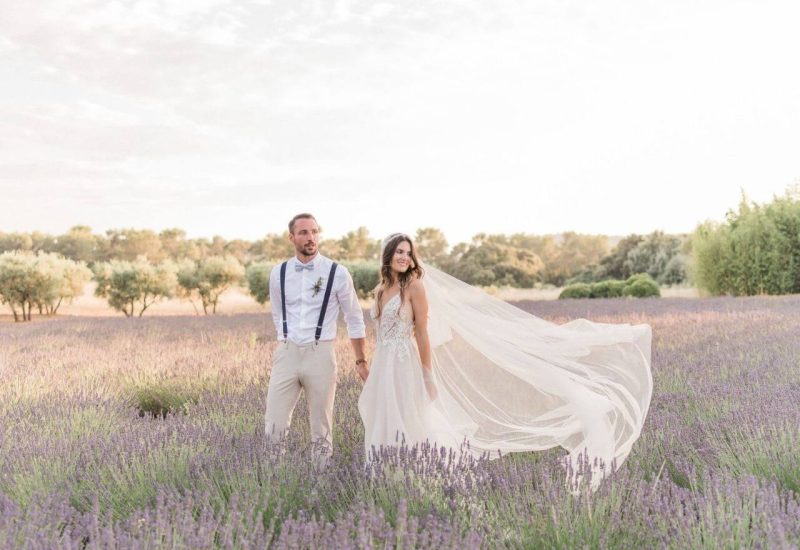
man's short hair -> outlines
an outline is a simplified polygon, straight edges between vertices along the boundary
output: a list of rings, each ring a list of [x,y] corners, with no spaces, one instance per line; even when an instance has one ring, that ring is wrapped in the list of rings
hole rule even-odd
[[[302,219],[309,219],[314,220],[316,223],[317,221],[313,215],[309,213],[300,213],[293,217],[289,223],[288,226],[290,234],[294,234],[294,227],[297,220]]]

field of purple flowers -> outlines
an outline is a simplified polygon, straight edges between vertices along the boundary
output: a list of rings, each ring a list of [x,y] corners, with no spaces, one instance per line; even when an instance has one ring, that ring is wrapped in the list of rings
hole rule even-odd
[[[474,547],[789,548],[800,546],[800,296],[788,297],[527,302],[517,305],[558,323],[580,316],[604,322],[647,322],[653,326],[654,397],[644,431],[625,464],[593,494],[574,496],[566,489],[558,452],[513,455],[489,462],[462,460],[425,448],[386,452],[379,465],[364,465],[361,423],[355,406],[361,385],[350,368],[353,359],[346,338],[337,343],[341,369],[335,414],[335,457],[328,470],[315,471],[309,458],[307,416],[302,400],[295,414],[293,436],[284,452],[265,448],[263,433],[264,402],[274,333],[264,313],[222,317],[68,318],[22,325],[0,324],[0,547],[51,548],[318,548],[425,547],[469,549]]]

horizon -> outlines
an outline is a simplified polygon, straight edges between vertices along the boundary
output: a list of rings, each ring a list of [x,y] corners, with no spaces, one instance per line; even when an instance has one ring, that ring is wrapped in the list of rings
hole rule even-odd
[[[8,229],[0,224],[0,233],[30,233],[36,231],[55,236],[66,234],[72,228],[78,226],[89,226],[93,234],[105,235],[107,231],[128,229],[137,230],[149,230],[158,234],[165,230],[176,229],[184,231],[187,239],[211,239],[217,235],[228,241],[236,240],[255,241],[270,235],[281,235],[288,230],[288,221],[293,215],[289,215],[281,229],[269,230],[254,236],[228,235],[217,233],[199,235],[191,233],[183,227],[172,225],[168,225],[158,228],[151,226],[140,225],[136,226],[119,226],[99,228],[87,223],[73,223],[61,230],[49,231],[38,228],[20,230],[14,229]],[[415,235],[418,229],[433,227],[440,230],[447,239],[449,247],[455,243],[470,242],[478,234],[483,233],[491,235],[497,234],[510,235],[520,233],[539,236],[559,236],[569,232],[585,235],[604,236],[612,240],[619,240],[631,234],[647,235],[660,230],[666,234],[678,236],[691,235],[699,225],[708,221],[722,223],[727,212],[735,210],[739,203],[735,206],[731,206],[717,218],[707,218],[697,222],[691,230],[685,231],[668,231],[658,228],[643,232],[632,231],[621,233],[590,232],[567,229],[555,232],[542,232],[520,231],[508,232],[488,231],[478,231],[462,239],[452,239],[445,228],[430,225],[417,227],[412,231],[405,231],[410,235]],[[339,239],[343,237],[349,232],[357,230],[362,225],[357,225],[338,234],[332,235],[326,231],[323,223],[319,222],[323,239]],[[791,190],[800,190],[800,183],[793,183],[785,188],[782,194],[774,193],[770,200],[784,196]],[[755,201],[751,196],[744,194],[744,199],[751,203],[764,204],[768,201]],[[376,234],[369,227],[365,226],[374,240],[381,240],[383,236]],[[392,230],[385,234],[392,234]]]

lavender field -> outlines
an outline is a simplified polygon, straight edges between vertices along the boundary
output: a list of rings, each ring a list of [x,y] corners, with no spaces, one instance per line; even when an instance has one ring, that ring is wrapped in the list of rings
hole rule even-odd
[[[573,496],[566,488],[559,452],[513,455],[489,462],[461,460],[427,448],[385,452],[379,465],[365,465],[357,400],[361,385],[350,368],[353,358],[346,338],[339,341],[340,380],[335,408],[335,457],[329,469],[316,472],[311,465],[305,403],[301,400],[293,420],[294,434],[285,452],[265,448],[263,430],[264,405],[274,333],[265,313],[212,317],[66,318],[28,324],[0,324],[0,547],[45,548],[411,548],[544,547],[567,548],[794,548],[800,546],[800,296],[788,297],[524,302],[517,305],[558,323],[580,316],[604,322],[647,322],[653,326],[654,397],[644,431],[625,465],[595,493]]]

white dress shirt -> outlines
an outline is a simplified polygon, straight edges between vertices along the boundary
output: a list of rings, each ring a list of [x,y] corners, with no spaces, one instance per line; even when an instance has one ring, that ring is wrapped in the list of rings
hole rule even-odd
[[[285,282],[286,300],[286,311],[288,339],[297,344],[306,344],[314,341],[316,329],[329,277],[332,260],[318,253],[311,261],[314,269],[297,271],[295,265],[304,265],[295,257],[287,261]],[[337,267],[322,329],[320,340],[335,340],[340,307],[344,314],[349,338],[365,338],[365,325],[362,311],[358,301],[352,278],[347,269],[340,264]],[[275,326],[278,340],[283,341],[280,275],[280,263],[271,270],[269,287],[273,321]],[[314,285],[320,288],[315,292]]]

